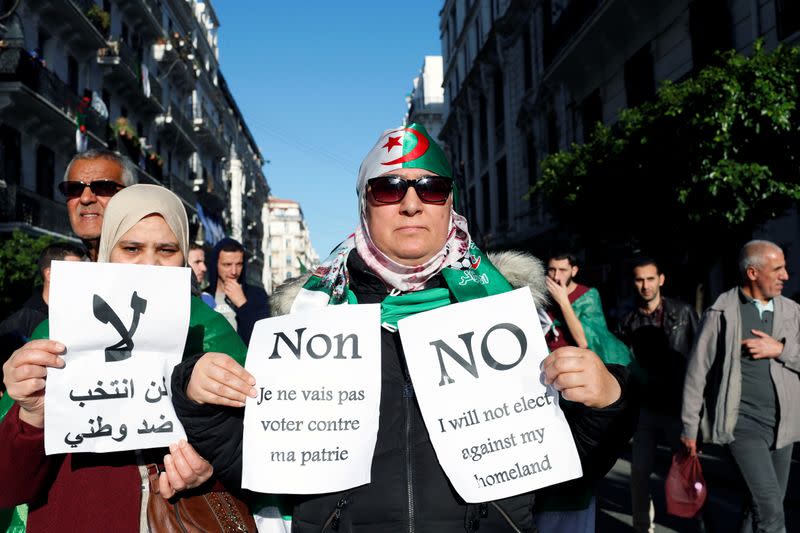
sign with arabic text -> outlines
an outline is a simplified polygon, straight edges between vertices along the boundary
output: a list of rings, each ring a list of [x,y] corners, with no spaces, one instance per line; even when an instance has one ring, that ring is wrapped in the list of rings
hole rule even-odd
[[[186,437],[172,406],[170,381],[173,368],[181,360],[188,330],[190,306],[190,270],[186,268],[120,264],[53,261],[51,269],[51,284],[49,298],[49,337],[64,344],[67,348],[63,357],[67,365],[62,369],[49,368],[45,393],[45,454],[87,452],[106,452],[163,447]]]

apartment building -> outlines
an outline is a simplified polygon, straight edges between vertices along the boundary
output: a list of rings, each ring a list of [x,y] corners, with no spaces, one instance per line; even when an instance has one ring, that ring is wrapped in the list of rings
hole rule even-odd
[[[438,140],[443,124],[444,96],[444,90],[442,86],[443,69],[441,56],[425,56],[419,76],[415,77],[412,83],[412,90],[406,99],[408,108],[404,121],[404,125],[411,123],[423,123],[431,137]]]
[[[269,248],[268,253],[271,269],[271,275],[268,282],[265,275],[264,286],[268,288],[268,292],[288,279],[295,278],[317,266],[319,262],[319,258],[310,241],[309,230],[304,218],[303,212],[299,203],[292,200],[270,197],[265,206],[265,222],[269,227]]]
[[[538,179],[542,159],[585,139],[590,127],[598,121],[614,124],[621,109],[637,105],[651,98],[663,80],[679,81],[707,65],[717,50],[734,49],[747,54],[756,39],[763,39],[768,50],[781,42],[795,44],[800,41],[800,4],[785,0],[445,0],[439,16],[444,70],[444,124],[441,135],[448,147],[458,177],[463,180],[462,205],[472,225],[471,234],[486,248],[521,248],[541,252],[557,248],[568,240],[539,198],[525,196]],[[785,244],[798,241],[800,224],[796,212],[768,225],[763,233]],[[597,278],[608,279],[614,250],[600,250],[592,259],[600,271]],[[800,254],[794,254],[793,266],[800,267]],[[712,275],[711,294],[720,291],[715,282]]]
[[[7,11],[0,33],[0,182],[0,231],[22,228],[33,233],[48,233],[67,238],[71,236],[63,200],[56,187],[74,153],[93,147],[108,147],[129,156],[136,165],[139,182],[166,185],[182,199],[189,215],[192,240],[212,245],[227,233],[245,242],[254,277],[260,283],[264,262],[262,243],[264,232],[260,213],[269,191],[262,169],[264,160],[220,70],[218,40],[219,21],[209,0],[29,0],[1,3]]]

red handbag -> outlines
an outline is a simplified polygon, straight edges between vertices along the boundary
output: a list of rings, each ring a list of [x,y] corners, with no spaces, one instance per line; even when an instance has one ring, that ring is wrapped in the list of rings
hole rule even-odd
[[[690,518],[697,516],[706,501],[707,495],[707,487],[702,473],[700,461],[697,455],[692,456],[684,450],[673,455],[672,464],[665,481],[666,508],[668,513],[679,517]]]

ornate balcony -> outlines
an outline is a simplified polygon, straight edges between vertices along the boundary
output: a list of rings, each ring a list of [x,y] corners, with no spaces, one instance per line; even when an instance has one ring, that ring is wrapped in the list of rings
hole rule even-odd
[[[43,197],[32,191],[20,186],[9,184],[3,192],[4,197],[0,205],[0,221],[21,223],[50,232],[69,237],[72,233],[64,201],[53,200]]]
[[[90,0],[27,0],[28,8],[43,19],[55,22],[54,24],[48,24],[48,28],[55,32],[57,37],[65,42],[72,48],[89,52],[105,46],[110,18],[102,8]]]
[[[223,139],[224,128],[222,124],[215,123],[211,115],[200,105],[195,104],[193,107],[193,127],[197,141],[199,147],[208,153],[219,157],[226,156],[229,146],[224,144]]]
[[[162,8],[153,0],[127,0],[122,2],[118,2],[117,5],[124,17],[128,20],[132,22],[146,40],[154,39],[163,34],[162,21]]]
[[[162,39],[153,45],[153,58],[162,65],[161,70],[171,76],[177,84],[184,88],[192,87],[197,80],[199,68],[196,63],[194,48],[191,42],[188,38],[175,33],[167,39]]]
[[[87,106],[75,92],[57,76],[28,54],[25,50],[18,48],[0,49],[0,119],[11,123],[48,143],[52,147],[62,147],[66,150],[73,151],[75,144],[75,132],[79,115],[83,116],[85,126],[93,144],[105,144],[107,129],[107,121],[91,108]]]
[[[175,106],[169,105],[165,113],[157,116],[155,120],[157,125],[161,128],[162,141],[166,137],[171,138],[175,143],[175,149],[183,153],[197,152],[197,147],[194,141],[192,125],[186,119],[181,111]]]

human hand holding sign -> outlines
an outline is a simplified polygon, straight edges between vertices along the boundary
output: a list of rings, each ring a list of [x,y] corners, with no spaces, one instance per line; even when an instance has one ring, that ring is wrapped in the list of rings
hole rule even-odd
[[[621,388],[615,377],[608,371],[600,358],[593,352],[587,349],[572,347],[563,347],[555,350],[546,357],[542,364],[546,384],[551,384],[561,393],[562,397],[568,400],[581,403],[589,407],[598,408],[606,407],[617,401],[621,396]]]
[[[780,356],[784,348],[784,344],[759,330],[753,329],[751,331],[757,338],[746,339],[742,341],[742,347],[753,359],[776,358]]]
[[[202,404],[206,403],[234,407],[243,407],[247,396],[256,397],[255,378],[231,357],[225,354],[213,352],[208,352],[199,359],[195,365],[187,389],[187,395],[192,401]]]
[[[185,440],[169,445],[170,453],[164,456],[164,465],[165,471],[159,474],[159,494],[167,500],[180,491],[197,487],[209,479],[213,473],[213,466],[197,453],[195,449]]]
[[[4,382],[8,395],[20,405],[20,420],[39,428],[44,427],[44,392],[48,367],[63,368],[65,364],[64,359],[59,355],[65,352],[65,346],[59,342],[47,340],[33,340],[16,350],[3,366]]]

